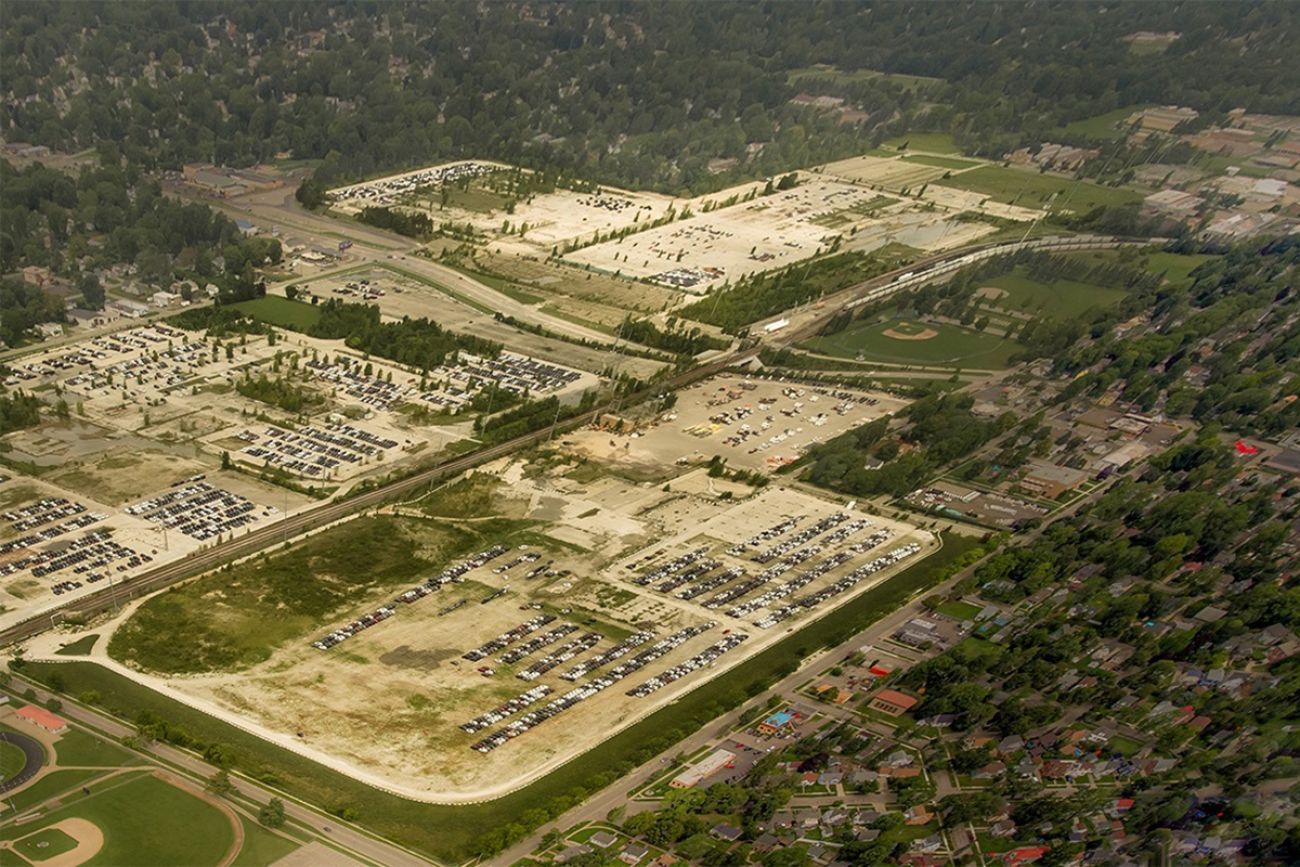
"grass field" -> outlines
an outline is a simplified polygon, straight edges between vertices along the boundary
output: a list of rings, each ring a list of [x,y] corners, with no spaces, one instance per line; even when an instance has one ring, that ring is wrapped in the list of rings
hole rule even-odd
[[[1152,273],[1164,274],[1166,281],[1174,286],[1185,287],[1192,283],[1191,272],[1204,263],[1217,257],[1212,254],[1183,254],[1156,250],[1157,251],[1144,251],[1135,264]],[[1096,251],[1076,255],[1080,258],[1093,262],[1111,262],[1120,261],[1117,251]]]
[[[236,767],[307,801],[324,805],[332,811],[353,810],[360,824],[386,838],[449,861],[460,861],[473,852],[486,835],[515,823],[520,832],[568,809],[594,790],[603,787],[749,697],[760,694],[770,682],[795,670],[801,659],[820,647],[838,645],[919,593],[943,580],[978,543],[967,537],[948,534],[943,548],[881,585],[871,589],[712,681],[709,688],[692,692],[531,785],[495,801],[475,805],[447,806],[420,804],[383,793],[182,704],[90,662],[26,663],[23,672],[40,680],[56,674],[71,695],[95,689],[105,709],[129,719],[147,711],[183,729],[198,748],[216,742],[229,747]]]
[[[10,809],[21,811],[62,793],[76,788],[102,773],[95,770],[71,769],[61,770],[57,769],[48,772],[38,780],[0,802],[0,816]]]
[[[74,849],[79,845],[75,839],[59,829],[48,828],[23,837],[15,842],[15,848],[19,854],[31,861],[38,862],[50,859]]]
[[[858,323],[836,334],[812,339],[804,344],[804,348],[827,355],[881,362],[933,366],[948,366],[998,369],[1006,367],[1011,356],[1022,348],[1018,343],[997,336],[946,324],[922,324],[900,319]],[[905,340],[889,336],[885,332],[907,333],[904,329],[922,327],[938,333],[931,339]]]
[[[90,654],[99,636],[92,633],[70,643],[55,651],[56,655],[67,656],[81,656]]]
[[[1054,210],[1068,209],[1082,214],[1102,205],[1121,205],[1139,202],[1142,196],[1135,191],[1102,186],[1052,175],[999,166],[984,166],[935,183],[987,195],[996,201],[1032,208],[1044,208],[1053,195],[1057,196],[1052,205]]]
[[[1108,740],[1107,745],[1113,751],[1127,757],[1132,756],[1139,752],[1142,748],[1143,744],[1133,739],[1120,735],[1116,735]]]
[[[901,86],[904,90],[913,91],[934,86],[943,80],[938,78],[897,73],[886,73],[872,69],[842,70],[828,66],[792,70],[787,75],[788,82],[795,84],[802,80],[829,81],[838,84],[851,84],[881,78]]]
[[[148,600],[114,636],[109,651],[116,659],[132,661],[154,671],[173,674],[242,668],[264,660],[281,643],[324,628],[336,614],[381,589],[413,584],[417,575],[427,574],[434,567],[474,548],[486,536],[498,539],[508,527],[489,521],[469,531],[441,523],[383,517],[359,518],[313,537],[283,553],[263,557],[171,589]]]
[[[1105,287],[1095,284],[1065,279],[1045,283],[1031,278],[1020,268],[1012,272],[988,279],[983,285],[998,288],[1007,293],[1004,297],[986,303],[1005,310],[1040,315],[1059,320],[1077,317],[1091,309],[1113,306],[1127,294],[1123,290]]]
[[[903,161],[944,168],[955,169],[966,169],[980,165],[980,162],[950,157],[935,156],[927,154],[910,154],[903,157]]]
[[[138,764],[140,760],[125,750],[107,741],[93,736],[79,729],[69,728],[55,743],[56,760],[60,767],[119,767]]]
[[[947,133],[917,132],[885,140],[880,144],[883,150],[897,152],[902,145],[906,144],[909,150],[928,151],[938,153],[960,154],[960,149],[955,143],[952,136]]]
[[[104,848],[87,864],[94,865],[154,864],[199,866],[219,863],[234,842],[233,830],[225,815],[214,807],[178,788],[146,773],[116,779],[85,796],[77,797],[42,816],[39,825],[43,827],[68,818],[82,818],[98,826],[104,835]],[[29,837],[38,829],[35,822],[0,830],[0,839],[12,840]]]
[[[1133,105],[1096,116],[1071,122],[1061,128],[1061,132],[1071,135],[1081,135],[1091,139],[1108,140],[1122,138],[1127,132],[1127,128],[1122,125],[1124,120],[1135,112],[1142,109],[1142,105]]]
[[[958,601],[949,601],[938,607],[937,611],[940,613],[958,620],[968,620],[973,618],[982,610],[979,606],[969,603]]]
[[[0,741],[0,782],[7,780],[16,775],[24,769],[26,762],[25,755],[19,747],[6,741]]]
[[[319,320],[320,312],[318,308],[310,304],[278,296],[267,296],[262,298],[236,303],[233,307],[259,320],[275,326],[305,332]]]
[[[264,867],[277,861],[299,848],[298,844],[266,829],[256,822],[240,816],[244,832],[244,841],[239,853],[230,867]]]

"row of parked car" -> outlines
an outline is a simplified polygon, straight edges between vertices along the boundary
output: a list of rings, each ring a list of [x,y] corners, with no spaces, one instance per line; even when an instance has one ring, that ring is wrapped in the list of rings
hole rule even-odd
[[[19,550],[25,549],[85,527],[104,519],[106,516],[100,513],[83,512],[68,520],[54,525],[45,526],[33,533],[28,534],[0,545],[0,556],[4,556]]]
[[[499,721],[518,712],[531,705],[553,692],[552,686],[544,685],[538,685],[505,702],[493,709],[461,725],[461,730],[471,734],[486,728]]]
[[[827,531],[849,520],[849,516],[843,512],[837,512],[822,519],[800,531],[779,544],[760,551],[752,555],[751,559],[755,562],[766,564],[778,559]]]
[[[708,550],[708,546],[702,546],[681,555],[633,579],[632,582],[638,586],[647,586],[668,576],[694,563],[704,556]],[[636,564],[630,564],[627,568],[631,569]]]
[[[711,664],[718,658],[743,643],[749,636],[744,633],[734,633],[725,637],[699,653],[630,690],[626,694],[633,697],[644,697],[653,693],[698,669]]]
[[[640,631],[633,634],[604,652],[580,662],[561,674],[561,679],[572,682],[576,681],[587,674],[621,658],[636,648],[653,639],[654,635],[652,631]]]
[[[363,631],[391,617],[396,613],[396,609],[390,606],[382,606],[374,611],[364,615],[348,624],[339,628],[323,638],[313,643],[313,647],[322,650],[327,650]]]
[[[658,592],[669,593],[681,586],[690,582],[721,566],[721,562],[712,558],[705,558],[670,576],[655,588]]]
[[[875,559],[849,573],[835,582],[821,590],[797,600],[776,610],[754,624],[762,628],[769,628],[793,616],[802,610],[811,609],[826,600],[850,589],[864,578],[898,562],[918,552],[921,546],[916,543],[910,543]]]
[[[803,518],[800,516],[788,516],[781,521],[761,531],[745,542],[738,543],[727,549],[726,553],[732,556],[741,556],[750,548],[756,547],[787,532],[795,526]]]
[[[719,592],[705,602],[705,608],[718,609],[768,583],[816,555],[823,549],[820,545],[813,545],[797,550],[752,578]]]
[[[509,549],[503,545],[496,545],[446,569],[417,586],[401,593],[393,602],[374,611],[314,642],[312,646],[320,650],[328,650],[358,633],[392,616],[400,604],[410,604],[440,589],[444,585],[460,579],[465,573],[505,553]]]
[[[579,655],[597,644],[601,638],[601,634],[596,632],[588,632],[558,648],[554,651],[539,659],[517,674],[518,678],[527,681],[535,680],[543,674]]]
[[[472,749],[482,753],[488,753],[505,743],[624,679],[693,637],[716,626],[715,621],[704,624],[685,628],[663,639],[589,683],[578,686],[472,745]]]
[[[675,594],[679,599],[690,600],[710,592],[737,578],[741,577],[746,574],[742,567],[731,567],[717,574],[696,582]]]
[[[550,623],[557,619],[555,615],[543,614],[532,618],[483,644],[463,654],[462,658],[471,661],[479,661],[495,654],[514,642]]]
[[[558,627],[528,640],[503,654],[500,661],[504,664],[512,664],[578,630],[576,625],[569,623],[564,623]]]

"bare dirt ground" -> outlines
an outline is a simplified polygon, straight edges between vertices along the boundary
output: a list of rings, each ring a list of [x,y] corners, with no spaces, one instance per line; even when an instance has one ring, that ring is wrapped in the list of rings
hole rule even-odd
[[[325,653],[301,644],[283,647],[266,662],[238,675],[211,675],[162,679],[130,672],[133,677],[384,788],[429,801],[457,802],[497,796],[538,776],[784,636],[788,628],[758,629],[750,621],[763,613],[735,617],[630,581],[640,571],[627,564],[648,558],[657,563],[702,545],[723,562],[756,571],[763,568],[722,551],[788,515],[799,515],[806,525],[837,510],[835,506],[803,492],[772,487],[738,503],[703,495],[656,491],[651,499],[641,486],[605,480],[589,492],[604,503],[610,484],[624,494],[618,507],[598,506],[560,476],[522,477],[516,464],[493,469],[513,481],[511,494],[527,496],[529,515],[550,515],[545,531],[556,543],[538,542],[543,555],[572,574],[526,581],[519,566],[503,576],[481,566],[463,582],[401,609],[399,614]],[[534,685],[552,685],[557,695],[572,687],[557,676],[570,665],[613,645],[640,626],[659,634],[712,621],[718,624],[627,679],[482,756],[468,747],[486,733],[464,734],[458,725]],[[511,676],[546,650],[508,666],[495,657],[471,663],[460,654],[539,613],[535,605],[560,617],[547,629],[566,621],[602,635],[594,649],[530,682]],[[645,698],[629,697],[624,691],[686,659],[735,631],[751,637],[736,650]],[[821,589],[869,556],[915,540],[931,551],[936,539],[904,524],[872,517],[872,525],[848,540],[887,528],[890,540],[808,585],[801,594]],[[595,549],[581,552],[558,540],[565,525],[587,534]],[[894,572],[893,568],[823,607],[827,610]],[[698,498],[720,507],[699,512],[677,501]],[[486,663],[494,669],[488,678],[475,670]],[[486,603],[481,602],[499,588],[508,592]],[[662,520],[675,509],[683,512],[677,521]]]
[[[480,471],[500,480],[490,513],[537,521],[533,542],[466,574],[465,580],[398,610],[395,616],[324,652],[309,647],[309,638],[284,645],[265,662],[243,672],[162,679],[114,667],[185,701],[376,785],[427,801],[461,802],[500,795],[543,774],[686,691],[699,686],[783,636],[795,624],[817,617],[918,559],[938,544],[929,534],[898,522],[852,512],[863,525],[819,553],[822,558],[876,531],[888,530],[888,541],[854,555],[798,591],[798,595],[817,592],[868,559],[912,540],[923,546],[919,554],[775,628],[759,628],[754,623],[779,602],[738,615],[702,605],[709,596],[688,599],[633,580],[652,567],[701,546],[721,565],[743,570],[737,584],[765,567],[727,550],[790,515],[806,527],[842,508],[806,492],[770,486],[759,491],[691,469],[672,478],[666,487],[557,445],[526,460],[502,460]],[[678,628],[716,624],[633,675],[483,755],[469,745],[517,717],[511,716],[479,733],[465,734],[457,726],[534,685],[552,686],[552,699],[574,686],[557,676],[575,663],[607,649],[641,627],[662,637]],[[513,664],[502,663],[499,652],[479,662],[462,659],[464,652],[544,611],[558,618],[540,631],[572,622],[579,630]],[[644,698],[624,694],[630,689],[737,632],[750,637],[736,649]],[[547,652],[588,630],[601,636],[595,646],[530,682],[513,676]],[[498,573],[493,568],[534,551],[541,559]],[[357,606],[357,615],[391,599],[391,590]],[[524,577],[524,573],[549,561],[552,576]],[[109,628],[99,625],[100,647],[107,646]],[[477,670],[490,665],[490,677]]]
[[[808,448],[883,415],[895,413],[909,402],[883,393],[788,384],[777,381],[727,375],[715,377],[680,393],[676,406],[647,427],[628,435],[604,431],[579,431],[570,436],[576,450],[596,459],[630,467],[706,461],[716,455],[723,457],[730,468],[770,470],[797,459]]]

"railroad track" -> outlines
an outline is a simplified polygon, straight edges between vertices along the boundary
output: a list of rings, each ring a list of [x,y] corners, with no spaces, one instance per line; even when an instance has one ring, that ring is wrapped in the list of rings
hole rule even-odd
[[[662,390],[681,388],[720,372],[757,354],[757,346],[732,353],[681,373],[634,394],[601,405],[579,415],[475,452],[448,460],[374,488],[286,518],[233,539],[72,600],[13,625],[0,632],[0,647],[23,641],[51,628],[60,615],[94,616],[137,597],[203,573],[286,540],[320,528],[347,517],[413,493],[440,480],[552,438],[556,434],[588,425],[617,406],[638,402]]]
[[[556,434],[586,425],[619,406],[633,404],[667,388],[680,389],[758,355],[761,342],[683,372],[640,391],[539,430],[443,462],[374,488],[284,519],[208,549],[200,550],[175,561],[57,606],[0,631],[0,648],[25,640],[53,627],[57,616],[72,614],[87,617],[97,615],[139,596],[163,588],[267,548],[279,540],[287,540],[416,491],[442,479],[552,438]],[[774,344],[792,344],[816,334],[832,317],[863,302],[874,291],[881,298],[911,288],[982,258],[1025,249],[1085,250],[1110,248],[1131,244],[1149,244],[1160,240],[1113,237],[1071,238],[1049,237],[1030,241],[971,246],[939,254],[845,289],[824,300],[827,310],[789,331],[774,333],[765,339]],[[898,279],[912,271],[906,283]]]

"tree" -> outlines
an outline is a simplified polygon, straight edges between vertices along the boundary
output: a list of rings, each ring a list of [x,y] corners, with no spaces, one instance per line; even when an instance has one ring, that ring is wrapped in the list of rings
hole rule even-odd
[[[98,276],[93,272],[84,272],[78,282],[78,290],[82,293],[83,303],[88,309],[102,309],[105,301],[105,292],[100,283]]]
[[[207,790],[221,796],[228,796],[234,793],[236,789],[233,783],[230,779],[228,772],[223,768],[215,772],[208,780],[205,787]]]
[[[278,798],[273,798],[260,809],[258,814],[259,822],[266,827],[275,829],[285,826],[286,820],[283,802]]]

